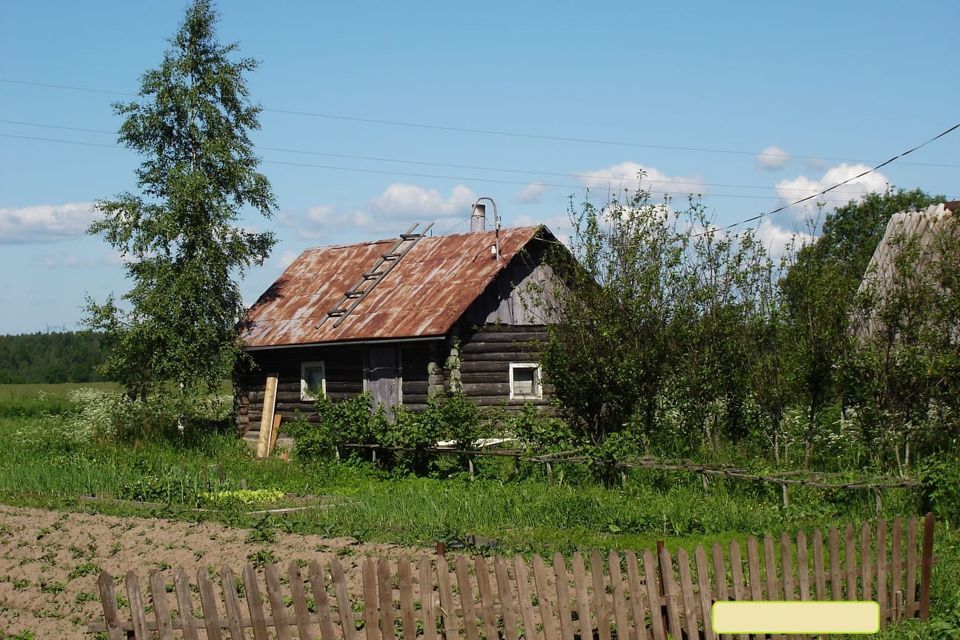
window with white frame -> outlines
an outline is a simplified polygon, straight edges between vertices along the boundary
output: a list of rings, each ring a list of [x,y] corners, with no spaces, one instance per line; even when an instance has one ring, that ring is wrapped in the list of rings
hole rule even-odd
[[[301,362],[301,391],[300,396],[302,401],[313,401],[320,397],[325,397],[326,393],[325,376],[325,365],[323,361]]]
[[[542,390],[540,366],[538,363],[510,363],[510,399],[542,399]]]

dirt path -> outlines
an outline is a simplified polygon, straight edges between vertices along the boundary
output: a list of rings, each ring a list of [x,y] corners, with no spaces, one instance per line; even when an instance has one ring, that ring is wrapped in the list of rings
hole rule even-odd
[[[0,638],[28,631],[38,639],[93,638],[86,633],[86,623],[102,619],[96,579],[101,569],[119,577],[132,567],[145,576],[148,570],[182,566],[192,576],[200,566],[241,568],[251,554],[270,552],[285,562],[294,559],[317,559],[323,562],[335,556],[339,557],[350,580],[359,583],[358,560],[364,556],[374,554],[396,558],[402,555],[414,555],[419,550],[379,544],[359,544],[351,539],[277,533],[276,541],[269,543],[246,542],[250,530],[229,528],[215,523],[198,524],[158,519],[83,514],[4,506],[0,505]]]

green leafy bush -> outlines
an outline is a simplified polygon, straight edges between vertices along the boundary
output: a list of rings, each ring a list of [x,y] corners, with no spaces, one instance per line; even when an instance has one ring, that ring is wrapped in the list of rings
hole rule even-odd
[[[922,463],[919,470],[919,475],[922,485],[924,509],[935,513],[939,518],[944,519],[954,524],[960,523],[960,459],[953,457],[930,457]]]
[[[566,421],[556,417],[545,415],[533,405],[527,404],[521,410],[506,418],[506,426],[519,441],[527,453],[536,454],[565,451],[572,449],[577,445],[577,439]]]

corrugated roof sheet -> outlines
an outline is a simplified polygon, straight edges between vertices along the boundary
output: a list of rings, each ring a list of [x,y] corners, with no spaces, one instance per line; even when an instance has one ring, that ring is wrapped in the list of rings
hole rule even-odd
[[[245,347],[257,347],[325,343],[352,340],[370,340],[444,336],[467,308],[521,249],[536,236],[541,227],[500,229],[501,260],[495,260],[489,249],[495,242],[495,231],[422,238],[400,261],[397,265],[337,328],[331,319],[317,329],[317,324],[364,272],[370,269],[381,255],[390,249],[396,239],[307,250],[298,257],[248,311],[247,324],[241,334]]]

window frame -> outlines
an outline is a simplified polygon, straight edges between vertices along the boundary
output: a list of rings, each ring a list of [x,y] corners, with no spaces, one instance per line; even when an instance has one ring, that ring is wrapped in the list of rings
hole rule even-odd
[[[320,390],[322,397],[326,398],[326,374],[325,361],[322,360],[318,361],[305,361],[300,363],[300,401],[316,401],[317,397],[311,393],[306,377],[306,373],[307,369],[316,368],[321,368],[321,381]]]
[[[511,362],[509,365],[509,392],[511,400],[539,400],[543,398],[542,381],[542,368],[540,363],[536,362]],[[514,373],[516,369],[532,369],[534,373],[534,394],[516,394],[514,384],[515,378]]]

